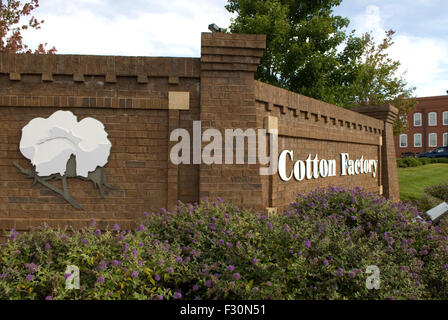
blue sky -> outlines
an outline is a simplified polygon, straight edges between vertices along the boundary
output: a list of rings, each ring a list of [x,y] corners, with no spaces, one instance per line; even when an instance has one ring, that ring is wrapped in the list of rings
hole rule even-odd
[[[46,21],[41,30],[24,33],[25,41],[35,46],[39,43],[46,42],[57,47],[59,54],[85,54],[147,56],[187,56],[198,57],[200,53],[200,32],[207,32],[207,25],[213,22],[222,27],[228,27],[231,17],[225,9],[226,0],[134,0],[130,1],[96,0],[40,0],[40,6],[36,11],[36,16]],[[445,95],[448,88],[448,13],[448,1],[444,0],[343,0],[341,6],[335,9],[335,13],[349,18],[351,22],[349,30],[356,28],[358,35],[370,30],[378,40],[382,39],[385,30],[392,29],[396,31],[394,38],[395,43],[390,50],[391,57],[401,62],[400,74],[406,72],[404,76],[410,85],[417,87],[416,96]]]

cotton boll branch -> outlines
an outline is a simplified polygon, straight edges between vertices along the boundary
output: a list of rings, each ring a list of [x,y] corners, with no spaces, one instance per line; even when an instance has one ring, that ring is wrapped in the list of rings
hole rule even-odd
[[[93,182],[95,188],[99,189],[101,197],[105,198],[104,187],[115,189],[117,188],[107,183],[103,167],[107,162],[110,152],[111,144],[107,137],[108,135],[102,123],[95,119],[87,117],[78,122],[77,118],[72,112],[59,110],[47,118],[33,118],[22,130],[22,136],[19,148],[24,157],[30,160],[33,166],[32,170],[25,170],[15,163],[14,164],[21,172],[34,179],[32,186],[38,182],[59,194],[77,209],[83,208],[69,195],[67,185],[67,178],[76,178]],[[63,191],[47,182],[53,179],[62,181]]]
[[[57,193],[60,195],[68,202],[77,209],[82,210],[84,209],[68,194],[65,177],[62,178],[64,178],[63,182],[64,190],[60,190],[60,189],[47,182],[45,178],[39,177],[35,171],[29,169],[25,169],[15,162],[13,162],[14,166],[18,168],[21,172],[34,180],[32,184],[34,184],[38,182],[44,186]]]
[[[39,183],[62,196],[65,200],[75,207],[76,209],[83,210],[82,206],[77,203],[75,199],[72,198],[68,192],[67,183],[67,178],[79,178],[86,181],[93,181],[94,187],[99,189],[100,194],[102,198],[105,198],[104,187],[115,190],[119,188],[116,187],[107,183],[106,178],[103,167],[98,167],[93,171],[89,173],[87,178],[81,177],[76,175],[76,160],[73,154],[67,162],[67,166],[66,173],[62,176],[59,174],[53,174],[47,177],[40,177],[35,170],[25,169],[15,162],[13,163],[19,170],[30,178],[34,178],[32,185]],[[53,179],[62,180],[63,190],[61,190],[48,182],[48,181]]]

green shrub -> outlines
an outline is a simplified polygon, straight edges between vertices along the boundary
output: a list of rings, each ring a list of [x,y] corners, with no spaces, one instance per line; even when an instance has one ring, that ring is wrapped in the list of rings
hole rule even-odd
[[[421,158],[416,158],[408,157],[406,158],[398,158],[396,159],[397,163],[397,167],[400,168],[415,167],[428,164],[441,163],[448,163],[448,158],[429,158],[425,157]]]
[[[448,158],[438,158],[438,163],[448,163]]]
[[[397,167],[400,168],[404,168],[408,167],[407,163],[404,162],[403,159],[399,158],[395,161],[397,161]]]
[[[0,258],[0,299],[113,299],[172,299],[176,298],[197,299],[405,299],[448,298],[448,261],[446,236],[441,228],[418,221],[419,211],[407,204],[393,202],[358,189],[329,188],[316,190],[308,195],[300,195],[285,213],[268,217],[218,201],[214,202],[204,201],[199,204],[180,204],[174,212],[163,211],[147,215],[138,229],[130,232],[111,230],[101,233],[95,226],[79,231],[62,231],[45,228],[24,234],[12,231],[8,243],[2,248]],[[64,270],[69,264],[77,265],[81,271],[81,289],[72,291],[65,290]],[[379,266],[382,286],[379,290],[367,290],[366,285],[366,268],[371,265]]]
[[[408,167],[416,167],[422,165],[422,163],[416,158],[404,158],[403,161],[407,166]]]
[[[421,158],[416,158],[408,157],[406,158],[397,158],[397,167],[400,168],[415,167],[428,164],[441,163],[448,163],[448,158],[429,158],[425,157]]]
[[[429,164],[431,163],[431,159],[426,157],[421,157],[423,158],[417,158],[422,164],[423,165]]]
[[[448,182],[447,182],[445,183],[444,183],[427,187],[424,191],[431,196],[442,200],[443,201],[448,201]]]

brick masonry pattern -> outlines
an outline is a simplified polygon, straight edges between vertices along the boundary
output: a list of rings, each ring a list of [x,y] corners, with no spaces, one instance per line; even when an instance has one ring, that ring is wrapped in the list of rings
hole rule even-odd
[[[133,228],[144,211],[157,210],[163,207],[173,209],[179,201],[194,202],[203,197],[221,198],[263,213],[267,207],[286,208],[299,192],[303,193],[323,185],[361,186],[372,192],[380,192],[383,187],[385,196],[398,195],[395,164],[394,143],[388,123],[396,116],[392,107],[372,107],[373,113],[364,110],[350,111],[256,81],[254,75],[265,48],[265,35],[202,33],[201,58],[167,58],[55,55],[22,55],[0,54],[0,230],[16,229],[23,230],[46,223],[52,226],[71,226],[78,228],[88,225],[91,218],[95,218],[102,229],[119,222],[123,229]],[[223,165],[173,165],[169,160],[169,150],[176,143],[169,141],[170,131],[176,128],[184,128],[192,134],[192,121],[201,119],[202,129],[215,128],[224,133],[225,128],[263,128],[267,116],[278,118],[279,150],[290,149],[301,159],[310,154],[336,160],[340,152],[348,152],[353,158],[362,156],[382,160],[380,175],[375,178],[364,176],[283,182],[276,176],[259,176],[260,164]],[[109,183],[117,186],[118,190],[108,190],[106,198],[102,199],[92,183],[70,178],[68,185],[70,193],[86,210],[79,212],[53,192],[39,185],[30,186],[30,181],[11,164],[14,160],[27,169],[31,166],[18,150],[22,127],[35,117],[47,117],[59,109],[72,111],[78,118],[93,117],[103,122],[112,143],[112,151],[105,172]],[[169,91],[189,92],[189,110],[168,109]]]

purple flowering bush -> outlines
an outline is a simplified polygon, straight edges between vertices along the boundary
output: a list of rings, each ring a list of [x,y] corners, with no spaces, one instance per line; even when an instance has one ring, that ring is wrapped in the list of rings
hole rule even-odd
[[[165,244],[137,231],[131,232],[115,230],[103,232],[92,226],[80,231],[69,230],[55,230],[45,227],[26,233],[11,232],[11,237],[5,246],[1,249],[0,260],[0,299],[155,299],[159,296],[169,297],[173,295],[174,291],[167,287],[159,286],[156,280],[156,274],[162,272],[169,266],[178,267],[175,258],[178,253],[176,247],[171,250],[164,250]],[[76,265],[80,271],[80,290],[66,290],[66,280],[71,274],[64,273],[68,265]],[[158,264],[159,259],[164,261],[164,267]]]
[[[169,212],[165,210],[145,215],[137,229],[132,231],[121,231],[118,225],[107,231],[100,231],[95,226],[79,231],[43,228],[24,234],[11,231],[8,243],[0,250],[0,299],[292,299],[448,299],[448,263],[446,230],[425,220],[417,210],[409,204],[392,202],[357,188],[353,190],[329,188],[316,190],[306,195],[299,195],[289,209],[278,215],[268,217],[249,210],[241,210],[230,203],[205,201],[193,204],[179,204],[176,210]],[[65,286],[65,271],[68,264],[80,267],[80,290],[67,290]],[[376,265],[380,271],[380,290],[366,289],[367,267]]]
[[[319,189],[305,196],[299,196],[296,202],[292,204],[292,210],[285,212],[284,220],[294,226],[296,242],[311,240],[311,246],[303,252],[307,260],[307,267],[315,264],[316,268],[311,268],[304,281],[308,282],[308,297],[335,298],[392,299],[447,298],[448,271],[447,238],[444,229],[425,220],[416,208],[404,203],[395,203],[378,196],[366,193],[360,189],[348,190],[331,187],[327,190]],[[369,265],[377,265],[381,272],[381,290],[368,290],[365,285],[367,277],[366,270]],[[312,292],[317,291],[317,295]]]
[[[207,202],[196,205],[182,205],[173,213],[160,213],[150,218],[151,223],[148,227],[158,238],[183,246],[183,253],[193,261],[183,288],[186,296],[192,298],[196,296],[209,299],[397,299],[439,298],[448,297],[448,261],[446,236],[441,228],[432,226],[430,222],[421,222],[420,213],[408,204],[390,202],[381,197],[366,193],[360,189],[346,190],[339,188],[317,189],[306,196],[299,195],[289,210],[278,216],[268,217],[248,211],[242,211],[227,204]],[[366,289],[366,268],[375,264],[380,270],[381,290]]]

